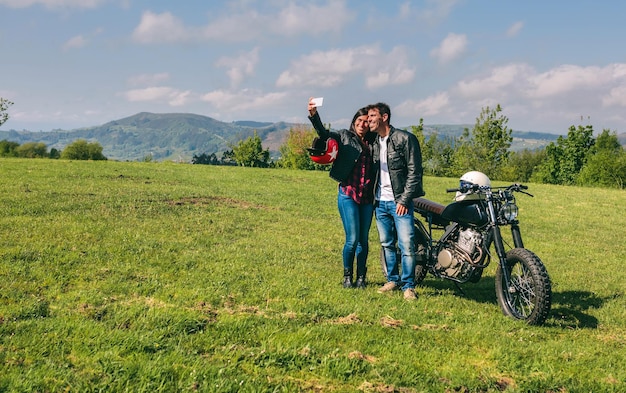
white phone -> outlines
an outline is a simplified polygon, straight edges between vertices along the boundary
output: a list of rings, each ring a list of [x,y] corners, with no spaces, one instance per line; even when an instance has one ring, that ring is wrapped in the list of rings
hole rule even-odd
[[[321,107],[323,104],[323,97],[316,97],[318,98],[314,98],[310,101],[312,101],[315,107]]]

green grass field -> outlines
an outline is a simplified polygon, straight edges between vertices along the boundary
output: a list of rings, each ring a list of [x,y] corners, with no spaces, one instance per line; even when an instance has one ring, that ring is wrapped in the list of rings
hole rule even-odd
[[[533,327],[503,316],[496,303],[493,262],[481,282],[464,286],[464,297],[451,283],[428,277],[418,289],[418,302],[404,302],[400,292],[382,296],[375,291],[384,281],[379,267],[376,225],[372,225],[369,270],[370,286],[364,291],[341,288],[341,252],[343,233],[336,206],[336,186],[327,173],[176,164],[0,159],[0,392],[169,392],[180,391],[227,392],[621,392],[626,391],[626,191],[529,184],[533,199],[519,194],[520,218],[526,247],[541,256],[553,282],[553,309],[544,327]],[[456,186],[458,180],[426,177],[427,198],[446,204],[451,198],[444,189]]]

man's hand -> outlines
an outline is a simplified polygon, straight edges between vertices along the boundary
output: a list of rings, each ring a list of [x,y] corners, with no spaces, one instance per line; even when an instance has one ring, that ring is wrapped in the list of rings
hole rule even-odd
[[[405,206],[400,204],[397,204],[396,207],[396,215],[401,216],[402,216],[408,213],[409,209]]]

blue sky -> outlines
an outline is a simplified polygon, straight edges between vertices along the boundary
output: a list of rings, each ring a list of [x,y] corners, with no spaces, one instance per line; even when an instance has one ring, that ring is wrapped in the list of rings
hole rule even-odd
[[[596,133],[604,129],[626,133],[626,23],[626,2],[576,0],[526,1],[458,0],[383,1],[357,0],[302,1],[296,0],[169,1],[155,0],[0,0],[0,96],[15,103],[9,109],[10,119],[0,129],[44,131],[95,126],[145,111],[157,113],[195,113],[228,122],[238,120],[307,122],[306,106],[309,96],[323,96],[322,119],[334,128],[345,127],[358,108],[382,100],[392,107],[392,124],[402,127],[418,123],[422,117],[425,124],[474,124],[483,107],[500,104],[512,130],[566,133],[571,125],[592,124]]]

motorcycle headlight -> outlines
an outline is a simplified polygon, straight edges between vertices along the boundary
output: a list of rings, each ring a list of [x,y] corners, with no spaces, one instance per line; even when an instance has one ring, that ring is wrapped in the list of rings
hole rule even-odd
[[[518,215],[518,208],[516,204],[514,203],[508,203],[504,205],[500,211],[500,216],[505,220],[510,222],[516,219]]]

